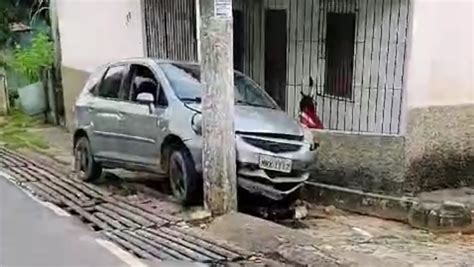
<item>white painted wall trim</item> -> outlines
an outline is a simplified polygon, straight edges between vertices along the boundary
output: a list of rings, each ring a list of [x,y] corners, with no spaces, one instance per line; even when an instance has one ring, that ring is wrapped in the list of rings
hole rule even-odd
[[[196,13],[196,32],[197,50],[197,56],[198,62],[201,62],[201,53],[200,49],[201,41],[200,31],[201,23],[200,2],[200,0],[195,0],[195,4],[196,8],[195,7]]]

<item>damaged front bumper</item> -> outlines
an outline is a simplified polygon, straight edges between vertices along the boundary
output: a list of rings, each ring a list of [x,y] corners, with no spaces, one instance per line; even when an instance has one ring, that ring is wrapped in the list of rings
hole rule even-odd
[[[298,191],[308,179],[311,171],[316,164],[318,153],[317,149],[311,150],[312,145],[304,141],[293,141],[247,135],[236,135],[238,166],[237,172],[238,178],[238,185],[250,193],[263,196],[271,199],[277,201],[283,200]],[[259,167],[259,159],[261,155],[279,158],[290,159],[292,163],[292,168],[290,172],[282,172],[263,169]],[[259,143],[254,140],[263,142],[261,146],[263,147],[269,144],[281,143],[285,146],[290,145],[299,146],[290,151],[284,151],[274,152],[258,147]],[[249,143],[248,138],[254,139]]]
[[[289,189],[285,190],[283,189],[279,189],[272,185],[268,184],[260,183],[256,181],[243,177],[238,177],[238,186],[252,194],[263,196],[276,201],[280,201],[285,199],[294,193],[297,193],[298,191],[304,184],[303,182],[295,185]]]
[[[299,190],[308,178],[317,161],[318,153],[317,149],[311,149],[312,144],[302,141],[298,141],[284,140],[276,138],[269,138],[250,135],[236,135],[237,161],[238,186],[252,194],[260,195],[276,201],[283,200]],[[292,160],[292,167],[291,172],[287,173],[275,171],[265,170],[259,167],[259,157],[262,155],[288,159]],[[247,138],[251,138],[265,142],[273,142],[298,146],[298,149],[290,152],[272,152],[249,143]],[[195,162],[196,170],[202,174],[202,138],[197,138],[185,142],[191,153]]]

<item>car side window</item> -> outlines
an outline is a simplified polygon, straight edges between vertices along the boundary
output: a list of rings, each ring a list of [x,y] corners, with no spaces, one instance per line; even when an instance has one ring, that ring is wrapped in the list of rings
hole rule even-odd
[[[103,66],[101,66],[92,73],[86,83],[84,87],[85,87],[87,91],[92,93],[95,94],[97,90],[97,86],[99,85],[102,78],[106,70],[107,69]]]
[[[106,73],[99,87],[98,96],[102,97],[107,98],[117,99],[123,79],[124,73],[126,66],[122,65],[114,66],[109,68]]]
[[[152,94],[155,99],[155,104],[158,106],[167,106],[167,101],[163,91],[161,85],[157,79],[152,71],[148,67],[141,65],[135,64],[131,66],[130,75],[131,75],[130,79],[126,79],[131,83],[127,90],[127,86],[124,87],[124,94],[128,94],[128,99],[133,102],[136,102],[138,94],[146,92]]]

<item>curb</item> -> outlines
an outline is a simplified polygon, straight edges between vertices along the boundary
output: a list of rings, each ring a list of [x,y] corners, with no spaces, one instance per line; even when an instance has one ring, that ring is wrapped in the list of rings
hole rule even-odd
[[[325,205],[332,205],[341,209],[370,216],[399,221],[410,224],[412,227],[424,229],[434,232],[472,232],[474,229],[474,210],[461,203],[445,201],[446,202],[423,202],[416,198],[412,197],[397,197],[367,192],[331,185],[314,182],[306,182],[303,192],[303,198],[310,202]]]
[[[473,232],[474,228],[473,220],[474,210],[470,210],[470,208],[461,203],[449,201],[445,201],[443,202],[423,202],[415,206],[413,206],[408,215],[408,221],[411,226],[428,230],[434,232]]]

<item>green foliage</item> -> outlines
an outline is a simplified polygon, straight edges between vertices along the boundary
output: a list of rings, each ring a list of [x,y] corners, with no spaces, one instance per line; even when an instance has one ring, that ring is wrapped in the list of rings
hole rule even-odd
[[[31,46],[27,47],[22,47],[18,45],[15,49],[14,55],[14,59],[12,65],[13,69],[17,72],[23,75],[28,78],[32,82],[37,82],[40,78],[41,71],[51,68],[54,60],[53,48],[53,44],[48,35],[44,33],[38,33],[32,40]]]
[[[18,110],[13,110],[12,113],[5,117],[0,116],[0,146],[3,145],[13,149],[22,148],[28,148],[36,150],[48,149],[48,146],[44,140],[39,136],[30,130],[31,128],[38,127],[41,123],[39,120],[28,116]]]

